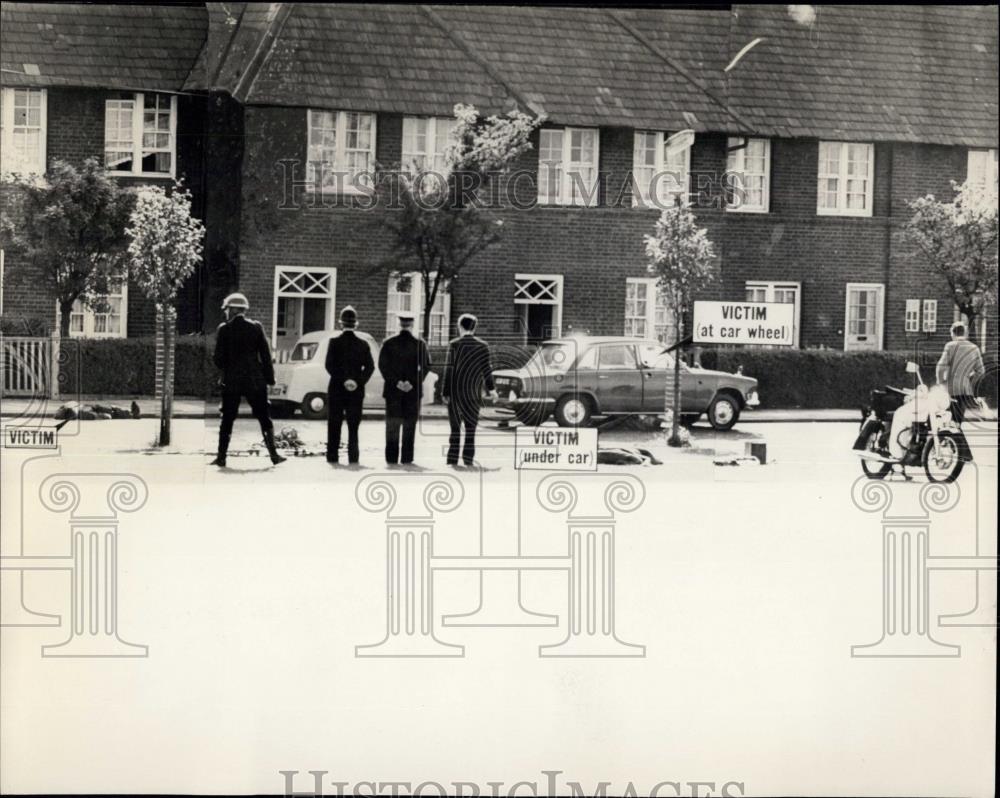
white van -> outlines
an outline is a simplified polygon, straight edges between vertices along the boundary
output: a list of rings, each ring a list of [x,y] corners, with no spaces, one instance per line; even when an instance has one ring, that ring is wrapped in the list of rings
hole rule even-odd
[[[327,396],[329,376],[325,368],[325,362],[329,341],[340,335],[341,331],[314,331],[302,335],[296,343],[287,362],[274,364],[276,385],[269,387],[269,399],[275,410],[293,413],[298,408],[306,419],[325,419],[327,414]],[[371,335],[362,331],[355,331],[356,335],[367,343],[371,351],[376,370],[366,386],[364,405],[366,409],[384,409],[383,380],[377,368],[380,345]],[[432,401],[436,375],[428,374],[424,382],[424,401]]]

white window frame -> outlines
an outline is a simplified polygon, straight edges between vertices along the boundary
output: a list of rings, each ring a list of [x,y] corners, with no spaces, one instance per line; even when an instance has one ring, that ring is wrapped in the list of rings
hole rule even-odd
[[[752,173],[752,177],[763,177],[762,204],[756,204],[727,202],[726,207],[727,212],[742,213],[768,213],[770,197],[771,142],[769,138],[749,137],[729,137],[727,143],[727,173],[729,177],[731,186],[742,191],[746,174],[746,151],[754,143],[764,143],[764,173]]]
[[[69,330],[69,338],[89,338],[106,339],[127,338],[128,325],[128,283],[123,280],[120,292],[104,295],[112,297],[120,297],[120,328],[117,332],[97,331],[96,324],[98,316],[109,316],[110,314],[96,312],[80,298],[75,301],[70,315]],[[82,316],[82,330],[74,330],[72,322],[74,316]],[[57,301],[56,306],[56,318],[59,319],[59,306]]]
[[[46,170],[47,148],[47,89],[11,88],[0,88],[0,156],[3,160],[0,164],[0,173],[29,174],[44,174]],[[15,162],[14,131],[15,100],[17,92],[26,92],[40,95],[39,150],[36,154],[34,165]],[[27,165],[27,169],[21,168]]]
[[[673,165],[666,162],[665,144],[669,134],[659,131],[635,130],[633,137],[633,184],[635,188],[632,200],[634,207],[654,207],[661,208],[672,207],[678,194],[682,199],[682,205],[686,207],[690,204],[690,184],[691,172],[690,167],[691,147],[687,147],[682,150],[683,166],[683,178],[681,187],[669,188],[675,184],[670,178],[677,172]],[[655,162],[652,168],[653,174],[649,184],[642,186],[637,175],[642,171],[648,170],[651,166],[640,162],[640,155],[645,149],[644,140],[650,136],[655,136],[654,144]],[[655,182],[658,196],[654,198],[650,198],[650,188]]]
[[[456,143],[449,133],[458,125],[457,120],[451,117],[417,116],[403,116],[401,170],[407,172],[431,170],[445,178],[450,172],[450,166],[445,158],[448,148]],[[416,127],[420,124],[426,124],[425,143],[423,150],[413,147],[417,134]],[[442,128],[446,129],[443,147],[439,147],[439,136],[442,132]]]
[[[415,327],[418,332],[430,346],[446,346],[449,340],[451,317],[450,292],[444,282],[439,286],[431,313],[431,330],[422,331],[424,303],[423,278],[421,272],[409,272],[401,275],[397,274],[389,276],[387,285],[386,336],[393,335],[400,331],[399,316],[402,313],[412,314],[415,319]],[[410,297],[410,310],[390,310],[391,298],[396,294]],[[410,289],[407,293],[399,291],[397,286],[400,277],[408,277],[410,281]],[[435,339],[432,333],[434,326],[434,317],[441,319],[439,339]],[[429,279],[433,280],[436,275],[432,274]]]
[[[168,149],[152,148],[153,152],[169,152],[171,157],[171,167],[169,171],[143,171],[142,164],[145,105],[146,92],[134,92],[131,99],[124,97],[106,99],[104,116],[105,128],[104,158],[106,164],[107,152],[107,128],[108,104],[112,102],[132,101],[132,129],[131,134],[132,156],[132,166],[131,170],[108,169],[108,173],[114,176],[133,176],[175,178],[177,173],[177,96],[164,92],[148,92],[152,96],[161,95],[170,96],[169,125],[169,145]]]
[[[921,328],[924,333],[935,333],[937,330],[937,299],[924,299],[922,303],[921,322]]]
[[[852,290],[877,290],[879,295],[878,316],[878,322],[876,326],[876,346],[873,351],[882,351],[884,342],[885,314],[885,283],[856,283],[852,282],[845,285],[845,311],[843,333],[843,341],[844,351],[867,351],[867,348],[861,348],[854,346],[848,347],[850,335],[849,327],[850,317],[850,295]]]
[[[347,157],[349,152],[366,152],[357,148],[348,149],[346,145],[348,114],[356,114],[369,117],[371,121],[370,143],[367,151],[368,157],[368,173],[373,172],[375,162],[377,134],[377,114],[373,112],[350,111],[319,108],[306,108],[307,145],[307,189],[312,192],[328,194],[369,195],[373,189],[369,186],[359,185],[347,169]],[[335,146],[334,151],[334,162],[323,161],[324,165],[323,173],[335,176],[334,184],[317,186],[311,154],[313,147],[313,113],[334,115]]]
[[[650,331],[655,330],[655,318],[657,287],[657,278],[626,278],[625,317],[624,321],[623,334],[628,337],[651,338]],[[631,286],[645,287],[645,296],[641,299],[637,297],[635,301],[641,301],[645,303],[645,310],[643,314],[630,314],[630,303],[629,290]],[[641,322],[645,329],[641,332],[635,332],[630,329],[630,322]]]
[[[830,141],[819,141],[818,146],[817,201],[817,215],[825,215],[859,217],[871,217],[873,204],[875,144],[864,142]],[[851,147],[863,146],[868,148],[867,171],[865,178],[865,209],[846,208],[848,192],[847,188],[849,179],[859,179],[848,175],[848,155]],[[837,207],[833,208],[821,206],[820,196],[827,193],[823,184],[828,179],[837,179]],[[839,147],[838,166],[838,173],[824,172],[824,147]]]
[[[744,291],[755,290],[764,290],[764,302],[775,302],[775,292],[779,290],[795,290],[793,333],[793,348],[800,348],[800,342],[802,294],[801,282],[795,281],[779,281],[747,280],[744,286]]]
[[[561,159],[558,163],[559,176],[555,196],[549,196],[547,189],[548,184],[547,175],[549,167],[543,164],[541,157],[542,150],[540,138],[538,163],[537,200],[539,205],[552,205],[596,207],[599,201],[600,177],[600,129],[587,127],[565,127],[561,128],[543,128],[540,132],[540,137],[544,135],[554,135],[561,132],[562,142]],[[572,135],[576,132],[593,134],[593,163],[570,160]],[[594,182],[591,188],[590,196],[580,195],[576,190],[579,181],[572,178],[572,174],[578,174],[581,164],[593,169]],[[543,169],[547,178],[543,180]]]
[[[920,332],[921,322],[921,299],[906,299],[904,319],[904,331],[908,333],[915,333]]]
[[[991,149],[969,149],[967,159],[967,181],[988,191],[995,203],[998,195],[998,151],[995,147]]]
[[[523,273],[515,273],[514,278],[515,291],[513,300],[515,305],[528,304],[554,305],[553,319],[554,337],[560,337],[562,328],[564,284],[563,275],[559,274]],[[543,289],[548,296],[531,297],[526,290],[532,283],[542,286],[542,281],[553,284],[556,296],[552,297],[552,288]]]
[[[278,347],[277,334],[278,327],[277,323],[279,298],[322,298],[327,300],[327,318],[323,329],[332,331],[335,327],[337,267],[300,266],[276,265],[274,271],[272,319],[271,332],[271,348],[276,351]],[[281,279],[283,275],[294,275],[304,273],[319,273],[329,275],[329,286],[327,292],[323,294],[299,291],[281,290]]]

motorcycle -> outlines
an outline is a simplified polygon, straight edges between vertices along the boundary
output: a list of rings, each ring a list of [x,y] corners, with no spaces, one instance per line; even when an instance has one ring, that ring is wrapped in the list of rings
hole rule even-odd
[[[861,458],[862,471],[871,479],[882,479],[898,467],[906,479],[910,479],[905,470],[907,466],[922,466],[931,482],[952,482],[959,476],[965,463],[973,459],[970,447],[959,425],[953,421],[949,394],[944,386],[936,385],[930,388],[924,383],[917,363],[910,361],[906,365],[906,372],[915,375],[916,385],[914,389],[902,389],[891,386],[870,391],[869,405],[862,407],[862,423],[852,450]]]

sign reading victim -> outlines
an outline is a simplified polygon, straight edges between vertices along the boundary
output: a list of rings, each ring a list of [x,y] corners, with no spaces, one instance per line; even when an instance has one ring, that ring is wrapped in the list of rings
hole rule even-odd
[[[597,471],[598,433],[597,429],[554,428],[521,426],[515,430],[515,468],[527,470],[554,470]]]
[[[693,338],[694,343],[755,344],[790,346],[794,345],[794,327],[795,305],[791,303],[732,302],[718,301],[696,301],[694,305]]]

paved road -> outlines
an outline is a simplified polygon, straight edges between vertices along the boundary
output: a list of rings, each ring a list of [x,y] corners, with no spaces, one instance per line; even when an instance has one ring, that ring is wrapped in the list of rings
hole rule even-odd
[[[543,473],[515,472],[507,432],[494,432],[481,450],[485,470],[451,472],[441,468],[447,425],[429,421],[421,430],[417,459],[435,473],[390,473],[390,492],[366,493],[360,480],[381,475],[381,424],[363,425],[363,469],[332,469],[319,457],[299,458],[275,468],[261,458],[236,458],[225,472],[206,466],[217,428],[202,421],[177,421],[171,453],[149,454],[156,421],[97,421],[66,428],[60,457],[5,449],[2,460],[2,554],[65,556],[70,536],[66,516],[39,506],[40,485],[49,474],[133,473],[149,486],[149,500],[136,514],[123,514],[119,535],[118,635],[150,647],[146,661],[55,660],[39,656],[40,647],[66,639],[68,628],[4,628],[0,694],[4,694],[4,729],[44,728],[54,743],[40,749],[18,734],[5,733],[5,778],[12,792],[73,791],[83,767],[109,791],[140,793],[150,767],[168,775],[197,772],[206,792],[283,791],[279,770],[300,770],[295,790],[312,790],[308,769],[329,770],[326,782],[397,779],[459,781],[484,773],[509,784],[578,763],[563,779],[615,782],[608,794],[622,794],[631,780],[642,794],[659,781],[744,782],[743,794],[786,794],[794,789],[790,767],[807,768],[817,794],[921,793],[920,784],[948,782],[956,794],[985,794],[993,772],[994,704],[968,685],[994,683],[995,629],[940,626],[937,617],[979,607],[995,613],[995,581],[965,572],[935,574],[927,600],[934,639],[960,647],[961,657],[938,660],[852,659],[851,645],[874,642],[882,633],[882,516],[858,509],[859,463],[849,451],[856,424],[763,424],[724,435],[696,428],[695,449],[741,449],[749,434],[763,431],[772,463],[762,467],[719,467],[706,454],[674,452],[662,467],[604,467],[600,474],[568,477],[577,492],[576,515],[607,514],[607,483],[621,476],[638,478],[637,507],[616,513],[614,636],[646,648],[638,659],[539,658],[539,648],[565,640],[572,583],[559,571],[434,572],[431,613],[434,635],[465,654],[457,659],[368,659],[355,657],[355,647],[384,639],[391,593],[386,592],[386,508],[371,511],[379,496],[397,495],[393,513],[406,530],[428,511],[423,486],[439,472],[450,475],[458,509],[434,512],[434,557],[565,557],[571,550],[565,510],[548,511],[560,495],[543,489]],[[976,445],[977,465],[961,474],[957,506],[931,518],[931,554],[996,553],[996,425]],[[70,580],[64,572],[26,574],[19,597],[35,611],[68,617]],[[920,517],[923,479],[889,484],[893,514]],[[442,619],[478,611],[501,626],[464,627]],[[603,440],[653,443],[655,434],[617,429]],[[104,488],[84,492],[82,513],[101,514]],[[306,442],[323,441],[323,424],[296,424]],[[238,421],[237,446],[258,439],[251,420]],[[497,737],[498,727],[519,728],[517,736]],[[502,626],[511,620],[556,625]]]

